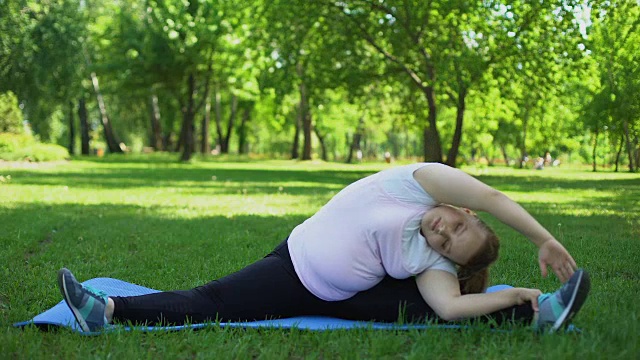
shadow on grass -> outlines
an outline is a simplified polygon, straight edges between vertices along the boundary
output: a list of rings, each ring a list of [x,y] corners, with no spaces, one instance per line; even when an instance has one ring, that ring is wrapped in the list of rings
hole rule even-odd
[[[89,162],[113,164],[125,164],[129,163],[146,164],[153,163],[160,164],[186,164],[180,160],[182,154],[179,152],[155,152],[147,154],[135,154],[131,153],[123,154],[107,154],[103,157],[75,155],[72,159],[80,160]],[[225,163],[229,162],[240,163],[249,163],[261,161],[259,159],[253,158],[247,155],[224,154],[213,156],[203,156],[198,153],[194,153],[191,162],[202,163]]]
[[[536,192],[554,190],[614,190],[627,191],[630,193],[640,194],[640,178],[632,179],[592,179],[576,180],[570,179],[544,178],[533,176],[512,176],[504,175],[500,176],[490,175],[482,175],[476,177],[480,180],[503,191]]]
[[[273,193],[278,192],[281,185],[286,186],[286,193],[300,194],[339,189],[372,173],[364,171],[314,170],[315,171],[292,170],[249,169],[183,168],[170,168],[154,167],[152,168],[114,168],[96,171],[45,172],[18,170],[10,171],[13,184],[60,186],[88,188],[119,188],[123,189],[141,187],[181,187],[191,189],[201,189],[215,193],[235,193],[240,189],[250,188],[251,193]],[[287,185],[282,183],[309,183],[309,186]]]

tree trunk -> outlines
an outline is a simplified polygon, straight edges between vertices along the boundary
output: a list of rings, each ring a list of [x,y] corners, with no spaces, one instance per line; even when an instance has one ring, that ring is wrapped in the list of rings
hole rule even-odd
[[[594,140],[592,152],[592,171],[595,172],[597,171],[597,148],[598,142],[599,128],[596,126],[594,133]]]
[[[311,114],[308,110],[303,122],[303,138],[304,140],[303,145],[303,149],[302,160],[312,160],[312,132],[313,127]]]
[[[424,90],[425,95],[427,98],[429,111],[428,114],[428,124],[424,129],[423,139],[425,144],[423,146],[425,162],[443,162],[442,155],[441,143],[436,121],[437,110],[434,87],[430,86]]]
[[[184,141],[185,132],[184,121],[183,121],[181,125],[181,129],[178,138],[178,140],[174,148],[174,152],[178,152],[182,150]],[[184,112],[183,114],[183,120],[184,118]]]
[[[90,145],[89,128],[88,124],[86,104],[83,96],[80,98],[78,106],[78,114],[80,126],[81,140],[81,155],[90,155]]]
[[[303,137],[303,147],[302,160],[311,160],[312,142],[312,120],[309,107],[309,103],[307,87],[305,81],[304,69],[301,63],[298,63],[296,67],[297,72],[300,82],[299,86],[300,100],[300,114],[302,123]]]
[[[163,137],[163,150],[166,151],[171,151],[171,150],[173,143],[173,137],[171,132],[166,134]]]
[[[237,113],[238,100],[236,95],[232,94],[231,110],[228,121],[227,126],[226,134],[224,136],[220,145],[221,147],[221,153],[228,154],[229,152],[229,145],[231,136]]]
[[[425,127],[423,137],[424,145],[423,143],[424,157],[426,162],[443,162],[441,141],[437,127],[436,121],[437,117],[437,108],[435,90],[434,86],[435,80],[435,70],[433,66],[427,64],[427,72],[429,80],[429,86],[422,88],[423,92],[426,97],[428,104],[428,126]]]
[[[200,151],[203,155],[207,155],[211,153],[211,148],[209,139],[209,135],[211,107],[210,94],[206,93],[205,108],[201,124],[201,142]]]
[[[620,158],[624,145],[624,136],[622,133],[620,137],[620,142],[617,153],[616,152],[615,163],[615,168],[614,172],[618,172],[619,170],[619,162]]]
[[[634,150],[631,141],[629,133],[629,128],[628,121],[625,119],[623,123],[623,128],[624,132],[627,151],[628,155],[629,163],[629,169],[630,173],[635,171],[634,162]]]
[[[638,171],[638,169],[640,166],[640,140],[637,134],[635,137],[634,143],[635,151],[635,170]]]
[[[70,155],[74,155],[75,153],[75,132],[74,111],[74,106],[72,101],[68,101],[69,110],[68,114],[69,118],[69,141],[68,150]]]
[[[161,117],[160,111],[158,103],[158,98],[156,94],[152,94],[150,101],[150,111],[151,129],[150,144],[154,149],[156,151],[161,151],[163,148],[163,142],[161,125],[160,121]]]
[[[196,151],[196,147],[197,143],[196,138],[196,130],[195,123],[196,125],[195,115],[197,111],[198,110],[194,107],[193,111],[192,112],[192,118],[190,122],[191,123],[191,127],[190,134],[191,138],[189,144],[191,147],[191,152],[193,155]]]
[[[452,141],[452,144],[446,159],[446,164],[452,167],[456,167],[456,159],[458,155],[460,143],[461,143],[462,129],[466,105],[465,100],[466,102],[467,89],[461,86],[458,96],[457,100],[457,104],[456,125]]]
[[[500,149],[502,153],[505,163],[506,166],[509,166],[509,159],[507,154],[505,145],[503,144],[501,144],[500,147]]]
[[[360,150],[360,144],[362,137],[362,133],[364,129],[364,117],[359,118],[359,123],[357,127],[356,131],[353,136],[353,140],[351,144],[348,156],[346,162],[348,163],[352,163],[353,155],[354,151],[359,150]]]
[[[495,162],[495,158],[492,151],[491,154],[493,155],[489,155],[486,151],[483,150],[481,156],[482,156],[486,157],[488,165],[489,166],[494,166]]]
[[[300,131],[302,127],[302,113],[300,109],[301,104],[299,104],[298,113],[297,111],[295,122],[295,127],[293,143],[292,148],[291,158],[293,159],[297,159],[300,157],[299,153]]]
[[[321,135],[317,129],[317,127],[314,127],[313,129],[317,137],[321,147],[321,157],[323,161],[328,161],[328,158],[326,146],[324,139],[324,136]]]
[[[247,123],[249,122],[254,104],[252,101],[243,107],[243,113],[238,131],[239,140],[238,141],[238,154],[245,154],[248,152],[247,133]]]
[[[97,76],[95,72],[91,72],[91,78],[93,86],[97,99],[101,116],[101,121],[103,126],[104,134],[108,149],[110,153],[122,153],[123,151],[120,147],[120,142],[113,130],[107,112],[104,100],[100,90]]]
[[[183,152],[181,156],[181,161],[189,161],[193,154],[195,148],[194,133],[194,128],[195,106],[194,102],[195,84],[195,78],[193,74],[190,74],[188,78],[188,99],[186,107],[183,111]]]
[[[215,95],[214,94],[215,101],[214,105],[215,113],[215,120],[217,136],[217,146],[221,146],[223,141],[222,123],[222,112],[221,97],[219,89],[217,84],[214,91]]]

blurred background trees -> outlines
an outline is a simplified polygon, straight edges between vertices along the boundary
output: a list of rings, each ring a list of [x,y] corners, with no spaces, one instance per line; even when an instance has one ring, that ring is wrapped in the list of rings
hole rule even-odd
[[[0,3],[0,133],[31,131],[38,140],[61,145],[73,153],[169,151],[185,162],[198,153],[205,155],[232,153],[307,160],[346,161],[390,157],[443,162],[454,166],[474,162],[532,167],[539,157],[592,163],[594,171],[602,166],[637,171],[640,161],[640,5],[634,0],[481,1],[357,0],[249,0],[240,2],[227,0],[49,0],[43,1],[13,0]]]

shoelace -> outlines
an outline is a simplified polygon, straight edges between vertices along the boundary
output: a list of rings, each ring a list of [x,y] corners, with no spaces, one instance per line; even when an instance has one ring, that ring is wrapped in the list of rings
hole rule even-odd
[[[541,294],[538,298],[538,303],[540,303],[544,301],[552,295],[551,293],[543,293],[545,294]]]
[[[90,294],[96,297],[98,297],[102,299],[108,295],[103,291],[98,289],[96,289],[90,286],[83,285],[83,288]]]

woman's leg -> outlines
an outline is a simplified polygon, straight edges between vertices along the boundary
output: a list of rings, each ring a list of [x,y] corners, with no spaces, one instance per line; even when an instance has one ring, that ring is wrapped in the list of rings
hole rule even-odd
[[[401,280],[386,276],[382,281],[372,288],[368,290],[360,292],[351,298],[336,303],[334,316],[347,319],[356,320],[387,322],[396,322],[400,320],[404,321],[415,322],[436,318],[435,312],[426,304],[419,292],[414,279],[412,278]]]
[[[196,323],[210,321],[246,321],[302,315],[322,306],[323,301],[314,296],[302,285],[293,268],[285,240],[271,254],[237,272],[191,290],[183,291],[174,291],[131,297],[112,297],[115,305],[113,317],[114,321],[153,324],[182,324],[186,322]]]
[[[404,322],[418,322],[426,320],[442,321],[423,299],[418,289],[415,279],[411,278],[400,280],[387,276],[381,282],[371,289],[358,293],[354,297],[337,303],[334,316],[348,319],[387,322],[395,322],[400,320]],[[509,321],[520,322],[531,322],[534,314],[530,304],[525,304],[501,310],[479,318],[480,321],[493,322],[499,325]]]

